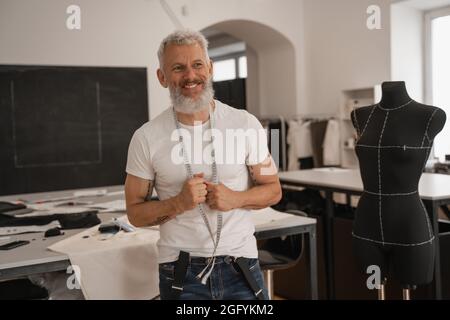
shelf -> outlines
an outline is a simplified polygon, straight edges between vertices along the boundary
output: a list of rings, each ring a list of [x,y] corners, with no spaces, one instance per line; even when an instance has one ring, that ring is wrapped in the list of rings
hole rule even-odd
[[[341,164],[343,167],[356,168],[359,166],[356,154],[355,147],[344,146],[344,142],[348,141],[355,138],[355,129],[350,115],[352,111],[361,107],[372,105],[377,97],[375,87],[367,87],[365,88],[356,88],[354,89],[341,91],[341,96],[339,109],[340,131],[340,140]]]

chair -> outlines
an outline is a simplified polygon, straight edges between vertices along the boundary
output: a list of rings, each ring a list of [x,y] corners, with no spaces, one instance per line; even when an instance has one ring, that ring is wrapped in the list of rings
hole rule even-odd
[[[304,245],[304,234],[298,234],[279,238],[272,238],[265,241],[258,249],[260,267],[263,272],[266,285],[268,291],[269,299],[273,299],[274,290],[273,271],[290,268],[297,264],[302,257]],[[296,210],[288,210],[284,212],[296,215],[307,216],[304,212]]]

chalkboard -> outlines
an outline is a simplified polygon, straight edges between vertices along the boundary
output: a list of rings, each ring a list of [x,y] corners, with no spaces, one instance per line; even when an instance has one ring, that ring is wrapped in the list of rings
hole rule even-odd
[[[148,120],[147,73],[145,68],[89,67],[0,65],[0,195],[48,191],[123,184],[125,176],[125,167],[128,147],[131,137],[135,130]]]
[[[235,108],[240,109],[246,109],[246,78],[236,79],[217,82],[214,82],[213,85],[214,90],[216,99]]]

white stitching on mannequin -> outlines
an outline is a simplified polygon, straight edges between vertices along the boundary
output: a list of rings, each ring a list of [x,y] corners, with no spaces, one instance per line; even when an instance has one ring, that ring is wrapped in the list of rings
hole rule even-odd
[[[423,146],[423,145],[425,141],[425,137],[427,138],[430,143],[430,139],[428,137],[428,130],[431,123],[432,119],[434,116],[438,109],[435,109],[433,113],[431,115],[428,121],[425,132],[423,137],[421,146]]]
[[[366,129],[373,114],[376,108],[376,105],[374,105],[370,114],[366,122],[362,132],[358,140],[360,140],[364,134]]]
[[[431,227],[428,215],[425,207],[424,206],[424,205],[421,199],[420,200],[421,206],[422,206],[426,221],[428,226],[429,234],[430,238],[435,236],[432,235]]]
[[[355,124],[356,124],[356,128],[358,136],[362,135],[361,134],[361,131],[359,127],[359,125],[356,114],[356,108],[353,112],[353,115],[355,116],[353,116]]]
[[[382,194],[381,179],[381,148],[378,148],[378,168],[379,188],[379,212],[380,226],[381,238],[384,243],[384,237],[382,219],[382,199],[381,192]],[[378,145],[379,146],[381,146],[381,143],[384,132],[389,115],[389,111],[387,111],[381,133],[379,138]]]
[[[431,147],[419,147],[403,145],[404,146],[385,146],[371,145],[367,145],[359,144],[357,145],[361,147],[372,148],[379,148],[383,149],[388,148],[392,148],[409,149],[420,149],[418,150],[427,149],[431,149]]]
[[[424,135],[422,142],[422,147],[425,141],[425,137],[427,138],[430,149],[431,149],[431,147],[432,141],[429,139],[428,134],[428,130],[432,120],[434,116],[438,109],[435,109],[431,115],[428,121]],[[420,200],[421,206],[422,206],[425,217],[428,227],[429,233],[430,238],[432,235],[431,227],[428,215],[425,207],[421,199]],[[429,150],[426,154],[423,169],[426,167],[426,163],[430,154],[431,150]]]
[[[396,243],[380,241],[375,240],[359,236],[352,232],[352,236],[359,239],[376,243],[384,245],[388,245],[407,246],[405,247],[413,246],[417,246],[424,245],[431,242],[435,239],[435,238],[434,234],[431,239],[428,240],[423,242],[410,244],[400,243]]]
[[[421,199],[420,200],[421,206],[422,206],[426,221],[428,226],[430,238],[432,235],[431,227],[429,219],[428,214]],[[431,152],[431,150],[429,150],[425,155],[425,159],[424,164],[422,168],[422,172],[424,171],[426,164],[426,163]]]
[[[373,192],[365,190],[364,189],[364,193],[367,193],[372,195],[383,196],[407,196],[412,195],[418,193],[418,191],[415,191],[407,193],[396,193],[392,194],[380,193]]]
[[[381,105],[379,102],[377,105],[381,110],[388,111],[397,110],[402,108],[410,104],[413,100],[410,100],[410,101],[398,107],[392,108],[388,108],[388,109],[381,107]]]

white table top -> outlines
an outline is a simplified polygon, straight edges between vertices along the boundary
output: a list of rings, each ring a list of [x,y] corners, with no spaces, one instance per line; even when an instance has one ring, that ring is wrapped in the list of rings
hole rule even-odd
[[[325,168],[317,169],[279,172],[281,183],[300,183],[315,186],[362,192],[363,188],[362,182],[359,170],[355,169]],[[450,175],[427,173],[423,173],[419,183],[419,193],[421,198],[425,200],[435,200],[450,199]]]

